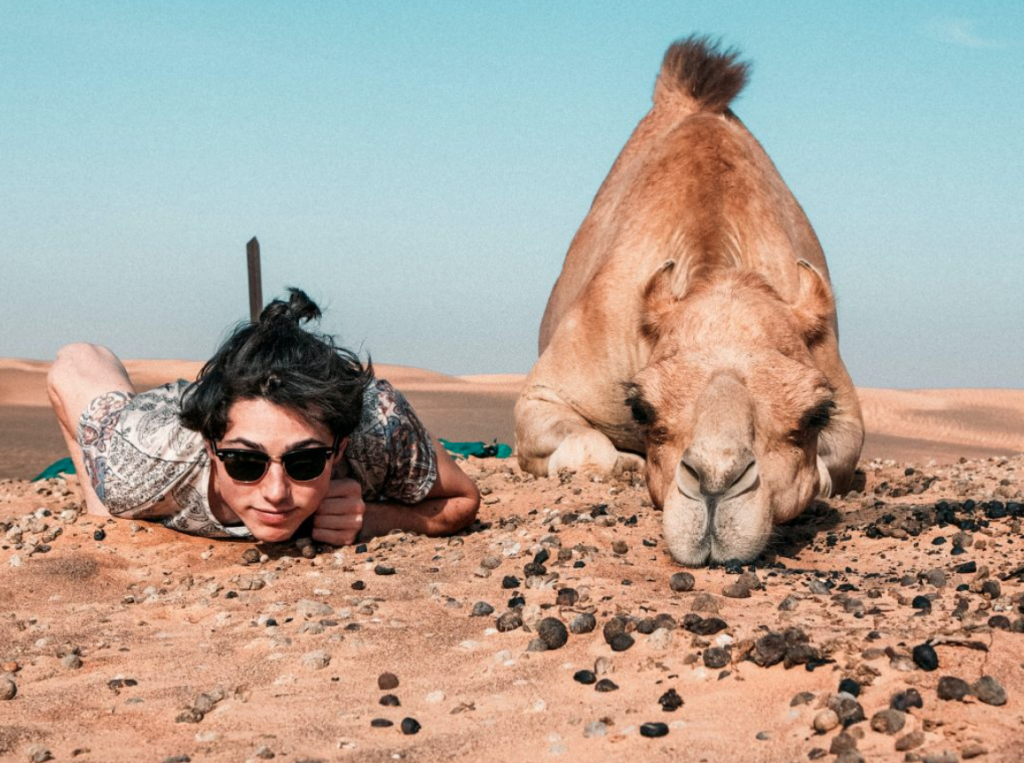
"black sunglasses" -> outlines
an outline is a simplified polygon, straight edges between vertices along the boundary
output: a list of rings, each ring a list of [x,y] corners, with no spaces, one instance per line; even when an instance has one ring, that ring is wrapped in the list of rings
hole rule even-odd
[[[214,453],[223,464],[226,472],[231,479],[245,483],[255,483],[262,479],[272,461],[279,460],[289,478],[294,481],[305,482],[314,480],[321,476],[328,461],[338,451],[339,437],[332,447],[303,448],[285,453],[278,459],[260,451],[244,449],[214,449]]]

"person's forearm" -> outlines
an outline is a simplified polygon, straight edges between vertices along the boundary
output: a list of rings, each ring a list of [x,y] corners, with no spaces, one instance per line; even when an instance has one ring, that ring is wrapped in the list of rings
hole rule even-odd
[[[366,540],[373,537],[383,535],[393,530],[400,530],[419,533],[431,536],[443,536],[457,532],[472,523],[476,515],[477,501],[466,496],[428,499],[418,504],[410,505],[391,503],[366,503],[362,529],[359,534],[359,540]]]

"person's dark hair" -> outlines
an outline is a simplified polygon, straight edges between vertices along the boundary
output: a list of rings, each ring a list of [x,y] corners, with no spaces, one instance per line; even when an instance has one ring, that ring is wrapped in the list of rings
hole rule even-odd
[[[333,337],[303,328],[299,324],[320,318],[321,312],[315,303],[301,290],[291,287],[288,301],[275,300],[265,307],[257,322],[241,322],[199,373],[198,378],[183,397],[180,418],[182,425],[212,441],[222,438],[227,428],[229,409],[236,401],[262,399],[298,412],[308,419],[324,424],[336,438],[348,437],[360,421],[364,391],[374,378],[372,365],[368,360],[365,368],[354,353],[337,346]]]

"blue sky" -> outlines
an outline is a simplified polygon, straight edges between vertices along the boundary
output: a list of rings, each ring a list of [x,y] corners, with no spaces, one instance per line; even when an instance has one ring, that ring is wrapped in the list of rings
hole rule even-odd
[[[734,108],[764,145],[807,212],[825,248],[838,297],[843,354],[857,384],[896,387],[1021,386],[1024,379],[1024,7],[1017,3],[495,2],[402,3],[110,2],[23,3],[0,0],[0,297],[0,356],[50,358],[66,341],[98,341],[125,357],[206,358],[232,323],[248,315],[244,243],[255,234],[262,244],[264,292],[268,298],[293,284],[304,288],[327,309],[324,327],[376,359],[456,373],[526,372],[534,360],[539,319],[569,243],[618,151],[646,110],[662,54],[670,41],[697,32],[720,36],[753,63],[753,78]]]

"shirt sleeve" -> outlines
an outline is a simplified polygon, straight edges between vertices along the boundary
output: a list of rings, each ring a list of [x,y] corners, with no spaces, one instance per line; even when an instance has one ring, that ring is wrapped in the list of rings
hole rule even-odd
[[[437,466],[434,445],[429,434],[404,396],[384,380],[377,380],[370,388],[364,398],[364,409],[359,429],[353,433],[346,458],[362,485],[364,499],[371,501],[395,501],[408,504],[418,503],[424,499],[437,480]]]

